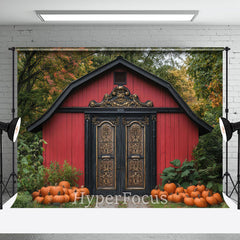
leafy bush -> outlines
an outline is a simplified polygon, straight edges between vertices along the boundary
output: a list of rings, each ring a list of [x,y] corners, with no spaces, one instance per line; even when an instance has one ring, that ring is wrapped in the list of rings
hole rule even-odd
[[[206,135],[201,136],[198,144],[196,148],[194,149],[193,154],[196,163],[196,167],[199,173],[200,178],[202,183],[204,184],[209,188],[213,189],[213,191],[222,192],[222,139],[220,131],[219,124],[217,124],[214,128],[212,132]]]
[[[49,169],[43,165],[43,157],[42,155],[44,150],[42,145],[47,143],[37,135],[35,135],[32,142],[27,144],[28,141],[22,137],[19,138],[18,145],[18,191],[24,191],[32,192],[37,190],[41,188],[42,186],[52,184],[50,185],[54,185],[59,182],[64,180],[69,181],[71,185],[75,185],[79,178],[82,173],[78,170],[67,163],[65,160],[64,163],[61,167],[58,162],[51,162]]]
[[[79,178],[82,174],[83,173],[75,168],[77,167],[73,167],[65,160],[62,166],[57,162],[51,162],[50,167],[48,168],[46,168],[45,183],[47,185],[54,185],[60,182],[61,181],[69,181],[71,186],[76,185],[78,185],[76,183],[79,179]]]
[[[17,195],[17,197],[13,205],[12,204],[12,208],[23,208],[30,207],[30,206],[32,203],[32,198],[31,194],[27,191],[25,192],[19,192]]]
[[[34,135],[34,140],[29,144],[25,144],[25,139],[21,137],[19,138],[18,143],[18,191],[27,191],[32,192],[44,185],[44,178],[45,172],[43,164],[42,166],[43,160],[42,154],[43,150],[42,143],[46,143],[36,135],[35,137]]]
[[[169,181],[177,184],[177,183],[184,187],[185,188],[191,184],[197,184],[198,181],[200,176],[199,175],[199,174],[194,166],[195,165],[194,161],[184,161],[181,166],[181,164],[180,160],[176,159],[170,162],[174,167],[169,167],[164,169],[161,175],[163,185]]]

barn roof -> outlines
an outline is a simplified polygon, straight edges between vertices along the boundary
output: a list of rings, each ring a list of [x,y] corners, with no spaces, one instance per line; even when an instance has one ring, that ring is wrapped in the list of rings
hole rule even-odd
[[[56,100],[48,110],[37,120],[26,129],[31,132],[37,132],[41,130],[44,123],[53,116],[56,111],[61,105],[64,101],[72,92],[83,84],[101,75],[105,72],[117,67],[124,67],[136,73],[144,78],[149,80],[166,89],[167,89],[172,96],[179,105],[181,109],[185,112],[190,119],[198,125],[199,129],[199,134],[202,135],[211,132],[213,128],[204,121],[196,116],[190,108],[180,96],[170,83],[154,75],[135,65],[121,57],[117,57],[116,59],[101,67],[78,79],[69,84],[68,86]]]

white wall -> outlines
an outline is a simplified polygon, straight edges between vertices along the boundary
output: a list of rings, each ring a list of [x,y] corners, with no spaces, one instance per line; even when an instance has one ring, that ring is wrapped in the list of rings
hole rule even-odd
[[[140,26],[128,25],[95,26],[91,25],[87,26],[71,26],[67,25],[63,26],[50,26],[43,24],[44,25],[26,26],[0,26],[0,120],[7,121],[11,119],[11,82],[12,76],[11,53],[8,49],[10,47],[184,47],[223,47],[227,46],[231,48],[229,52],[229,107],[230,111],[229,118],[232,121],[240,119],[240,81],[239,77],[240,73],[240,26],[170,26],[150,25]],[[229,169],[236,179],[237,155],[237,139],[235,135],[229,144]],[[4,178],[8,177],[11,171],[11,144],[4,133]],[[225,84],[224,86],[224,97],[225,95]]]

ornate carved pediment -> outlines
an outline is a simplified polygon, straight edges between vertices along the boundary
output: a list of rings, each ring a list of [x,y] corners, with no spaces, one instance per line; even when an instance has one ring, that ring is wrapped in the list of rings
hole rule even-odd
[[[136,94],[131,94],[129,90],[129,89],[124,86],[119,86],[115,88],[114,88],[112,92],[109,94],[105,94],[103,99],[102,102],[98,103],[94,100],[90,101],[89,106],[90,107],[126,107],[124,108],[131,107],[153,107],[153,105],[152,101],[141,102]]]

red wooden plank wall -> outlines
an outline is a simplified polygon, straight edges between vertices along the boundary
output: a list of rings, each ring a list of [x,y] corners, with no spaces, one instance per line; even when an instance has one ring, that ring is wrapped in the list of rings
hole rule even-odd
[[[109,72],[97,80],[94,80],[86,85],[81,87],[80,89],[76,91],[68,97],[65,101],[62,106],[67,107],[87,107],[90,101],[94,100],[98,102],[102,101],[103,97],[107,92],[109,95],[115,86],[118,86],[113,84],[113,72]],[[127,85],[125,85],[130,91],[133,94],[137,94],[139,98],[142,102],[149,100],[153,101],[155,107],[178,107],[177,103],[173,99],[170,94],[166,92],[166,90],[152,83],[148,82],[129,72],[127,72]]]
[[[45,147],[44,162],[48,167],[51,161],[57,161],[62,164],[65,159],[74,166],[83,171],[84,169],[84,156],[85,140],[84,119],[84,114],[78,113],[57,113],[43,126],[43,138],[49,143]],[[160,174],[164,168],[170,166],[169,162],[177,158],[183,162],[186,159],[191,161],[191,154],[194,147],[198,142],[198,127],[184,114],[176,113],[157,114],[157,163],[157,183],[160,183]],[[65,107],[87,107],[90,101],[94,100],[98,102],[102,101],[104,95],[111,92],[116,85],[113,84],[113,72],[109,72],[98,79],[84,85],[69,96],[62,105]],[[127,87],[132,94],[137,94],[142,102],[149,100],[153,101],[154,107],[178,107],[178,105],[167,91],[153,83],[143,79],[127,71]],[[80,180],[79,185],[83,184],[84,180],[84,174]]]
[[[45,150],[43,155],[44,159],[44,165],[49,166],[52,161],[56,161],[63,165],[65,159],[73,166],[82,171],[84,171],[85,153],[84,155],[85,147],[85,139],[84,124],[85,120],[84,118],[84,114],[80,113],[56,113],[48,122],[43,128],[43,138],[48,144],[44,145]],[[84,175],[82,175],[78,184],[83,186],[84,182]]]
[[[199,135],[197,126],[184,114],[177,113],[173,113],[163,114],[159,113],[157,116],[157,144],[156,148],[157,162],[157,184],[161,183],[160,176],[159,174],[167,167],[171,166],[170,162],[175,159],[179,159],[182,162],[186,160],[192,160],[192,151],[198,142]]]

